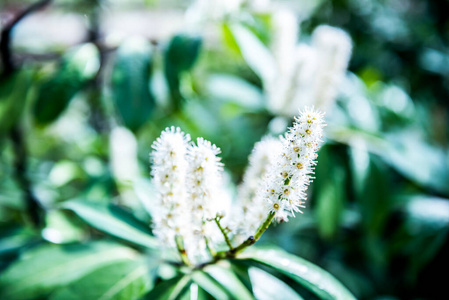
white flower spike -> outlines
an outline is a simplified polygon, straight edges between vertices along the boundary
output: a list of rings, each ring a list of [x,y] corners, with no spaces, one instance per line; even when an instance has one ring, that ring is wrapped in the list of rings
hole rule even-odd
[[[267,200],[267,213],[274,212],[276,222],[287,221],[289,216],[294,216],[298,212],[302,213],[301,209],[304,208],[304,204],[306,199],[306,191],[310,183],[313,179],[312,175],[317,156],[317,152],[319,148],[323,131],[324,124],[323,113],[311,109],[305,108],[295,119],[295,123],[281,139],[283,149],[277,160],[275,167],[273,167],[264,180],[265,187],[262,191],[260,197]]]
[[[186,174],[188,166],[187,157],[187,148],[190,140],[190,136],[182,132],[180,128],[171,127],[164,130],[159,138],[152,144],[153,151],[151,155],[153,183],[158,193],[153,213],[154,232],[164,245],[175,246],[175,235],[186,235],[185,231],[189,221],[183,214],[186,208],[187,203]]]

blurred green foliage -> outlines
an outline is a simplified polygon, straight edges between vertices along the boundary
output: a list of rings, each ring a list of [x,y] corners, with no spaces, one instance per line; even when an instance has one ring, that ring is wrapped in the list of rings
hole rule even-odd
[[[336,0],[319,2],[301,24],[301,39],[307,40],[316,25],[325,24],[341,27],[349,33],[354,43],[353,56],[337,102],[328,116],[325,144],[320,151],[315,180],[310,189],[308,210],[290,222],[269,229],[261,241],[274,244],[315,264],[273,248],[253,250],[244,259],[206,268],[187,275],[171,265],[156,260],[158,250],[150,228],[151,216],[147,213],[153,195],[149,183],[148,153],[154,140],[166,126],[180,126],[194,137],[202,136],[220,147],[230,180],[235,183],[240,182],[251,148],[269,129],[276,116],[267,109],[263,83],[273,77],[273,62],[268,49],[272,33],[270,13],[242,13],[239,18],[227,17],[218,27],[218,38],[209,44],[206,35],[179,32],[164,40],[150,41],[142,37],[128,38],[109,48],[98,41],[89,41],[61,51],[50,59],[26,59],[17,64],[14,74],[0,79],[0,293],[2,299],[82,299],[190,298],[193,293],[200,299],[265,297],[267,284],[292,299],[348,299],[351,294],[324,269],[341,281],[357,299],[439,299],[446,294],[444,273],[449,264],[449,163],[448,64],[449,58],[448,3],[444,1]],[[72,1],[54,1],[54,9],[87,14],[90,18],[99,17],[93,11],[116,5],[119,1]],[[37,226],[31,225],[26,194],[19,180],[24,177],[29,179],[28,191],[35,195],[45,211],[45,222]],[[127,128],[130,138],[116,140],[123,150],[115,150],[112,131],[118,128]],[[34,1],[5,1],[0,11],[11,12]],[[129,156],[137,161],[137,171],[124,179]],[[19,168],[17,147],[26,149],[26,169]],[[10,134],[13,128],[21,130],[25,143],[21,144]],[[34,51],[12,48],[25,57]],[[99,30],[91,18],[87,30]],[[272,257],[285,258],[290,264],[284,265]],[[158,2],[146,1],[151,8]]]

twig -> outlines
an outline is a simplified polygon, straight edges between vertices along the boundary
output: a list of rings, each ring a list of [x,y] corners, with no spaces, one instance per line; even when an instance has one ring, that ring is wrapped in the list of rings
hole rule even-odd
[[[3,64],[3,72],[2,76],[8,76],[14,72],[15,68],[14,64],[12,60],[11,45],[11,33],[14,26],[18,24],[21,20],[31,13],[44,7],[49,4],[53,0],[41,0],[31,5],[25,9],[21,12],[7,24],[5,26],[2,30],[1,34],[0,49],[0,53]]]
[[[9,133],[13,145],[15,156],[14,164],[15,170],[15,176],[24,194],[24,197],[26,202],[28,215],[35,226],[40,226],[43,222],[42,213],[43,209],[35,195],[33,194],[30,181],[27,176],[27,150],[22,131],[18,123],[16,123],[11,129]],[[15,70],[15,66],[12,60],[11,45],[11,33],[13,28],[25,17],[35,11],[45,6],[51,2],[51,0],[42,0],[33,4],[25,9],[14,18],[2,29],[0,45],[0,54],[3,64],[3,71],[2,76],[3,78],[11,76]]]
[[[15,157],[14,161],[15,175],[16,179],[22,190],[26,201],[27,209],[28,214],[32,222],[36,227],[43,223],[42,213],[43,209],[40,203],[33,193],[31,188],[31,184],[28,178],[26,173],[27,165],[27,152],[25,142],[23,138],[23,134],[21,130],[17,124],[10,129],[10,137],[12,141],[14,149]]]
[[[227,233],[226,229],[221,226],[220,222],[222,218],[222,216],[216,216],[214,219],[214,220],[221,232],[224,237],[226,243],[230,249],[231,250],[233,250],[234,249],[230,240],[227,234]]]
[[[231,259],[235,258],[237,254],[241,252],[248,247],[252,245],[259,240],[262,235],[268,228],[274,218],[275,214],[274,212],[270,212],[263,224],[259,227],[254,236],[250,236],[243,242],[238,246],[227,251],[221,251],[216,254],[213,259],[209,261],[196,266],[195,269],[201,269],[207,266],[215,263],[223,259]]]

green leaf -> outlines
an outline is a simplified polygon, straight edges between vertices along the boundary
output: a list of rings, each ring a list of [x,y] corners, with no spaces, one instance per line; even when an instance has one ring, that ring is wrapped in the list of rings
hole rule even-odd
[[[422,195],[412,197],[407,204],[406,210],[407,214],[411,217],[411,221],[422,224],[422,226],[426,226],[430,228],[438,230],[446,228],[449,226],[449,199],[440,198]]]
[[[157,248],[158,244],[155,238],[151,236],[151,232],[149,226],[139,221],[131,214],[116,206],[76,200],[64,203],[63,208],[71,210],[75,213],[90,225],[104,232],[116,237],[147,248]]]
[[[245,286],[239,279],[234,272],[231,271],[230,266],[226,267],[216,264],[218,265],[212,265],[208,266],[203,270],[207,273],[223,286],[232,297],[236,299],[255,299],[250,292]]]
[[[178,34],[173,37],[166,48],[164,58],[164,70],[173,104],[175,108],[179,108],[180,105],[184,98],[181,91],[181,77],[182,73],[187,71],[192,68],[198,57],[200,52],[202,40],[199,36],[184,34]]]
[[[121,260],[132,259],[136,257],[137,253],[130,248],[107,242],[95,242],[90,244],[65,246],[45,245],[37,248],[25,253],[23,257],[9,267],[2,275],[0,282],[0,299],[26,299],[37,298],[42,295],[46,295],[57,287],[63,286],[85,275],[99,267]]]
[[[196,284],[192,283],[189,288],[180,298],[180,300],[211,300],[216,299],[218,298],[214,298]]]
[[[84,44],[69,51],[63,56],[60,68],[48,79],[39,86],[37,99],[34,108],[34,112],[35,120],[41,124],[47,124],[55,120],[65,109],[68,105],[70,101],[74,96],[85,84],[89,80],[93,79],[97,73],[99,68],[99,54],[97,48],[92,44]]]
[[[345,196],[344,183],[345,185],[345,172],[342,166],[338,163],[338,159],[332,155],[332,149],[328,146],[324,146],[319,153],[319,163],[316,168],[317,177],[314,183],[314,189],[316,205],[316,211],[319,231],[321,236],[325,238],[330,238],[334,236],[339,228],[342,218],[342,214],[344,206]]]
[[[117,263],[100,268],[77,281],[64,288],[52,295],[51,300],[82,300],[86,299],[99,300],[121,299],[125,300],[130,299],[140,299],[141,296],[152,288],[152,281],[150,277],[148,266],[144,262],[138,261],[132,261],[130,260]]]
[[[245,252],[240,258],[247,258],[280,272],[291,278],[322,299],[335,299],[340,300],[355,299],[353,295],[338,281],[330,274],[317,266],[301,258],[288,253],[279,249],[256,249],[256,250]]]
[[[232,52],[236,54],[241,55],[241,52],[239,46],[236,41],[229,26],[229,24],[225,23],[223,23],[222,28],[222,34],[224,42],[224,44],[228,46],[228,47]]]
[[[289,300],[302,300],[303,298],[297,294],[294,290],[285,283],[278,279],[274,276],[262,270],[257,268],[252,267],[249,269],[249,273],[253,287],[253,292],[255,296],[258,300],[266,300],[275,299],[282,295],[282,299]]]
[[[152,72],[152,49],[150,44],[142,38],[128,38],[120,46],[117,51],[111,79],[112,91],[112,98],[115,104],[125,126],[135,131],[147,122],[155,106],[155,102],[154,97],[150,89],[150,80]]]
[[[229,294],[220,283],[216,280],[210,275],[202,271],[197,271],[192,274],[192,278],[195,283],[216,299],[231,299],[231,298]]]
[[[76,242],[84,240],[86,238],[84,228],[73,222],[65,213],[60,210],[48,210],[45,216],[45,222],[46,226],[42,231],[42,235],[46,240],[56,244],[63,244]]]
[[[31,77],[30,72],[23,71],[19,71],[14,73],[0,83],[0,121],[0,135],[6,132],[17,122],[23,111],[31,83]]]
[[[143,298],[148,300],[157,299],[172,300],[179,299],[186,291],[190,287],[191,281],[190,276],[186,275],[180,275],[169,280],[163,281],[156,285],[154,289],[148,294]]]
[[[402,198],[404,206],[402,208],[404,212],[405,221],[402,227],[396,233],[396,237],[395,241],[392,245],[394,249],[410,261],[407,265],[406,278],[412,282],[419,278],[420,271],[428,266],[431,261],[435,261],[436,257],[444,251],[444,246],[447,242],[449,234],[449,199],[434,197],[426,195],[415,195],[411,197],[407,196]]]
[[[386,225],[386,223],[394,205],[394,201],[391,197],[391,191],[392,189],[390,185],[391,181],[387,166],[378,157],[371,155],[368,168],[369,173],[361,194],[358,200],[361,204],[362,221],[367,228],[369,234],[381,235]]]
[[[2,235],[0,239],[0,257],[6,256],[19,250],[24,247],[28,246],[39,241],[38,237],[36,237],[35,233],[31,230],[27,228],[16,228],[9,230],[2,228]]]
[[[387,151],[381,152],[382,157],[404,176],[415,182],[449,196],[449,163],[447,157],[447,151],[429,144],[425,139],[424,134],[416,130],[406,130],[402,132],[396,132],[387,136],[388,146]]]
[[[236,76],[224,74],[214,74],[209,76],[207,84],[208,92],[213,99],[220,99],[229,102],[235,103],[245,108],[253,110],[258,110],[262,109],[264,105],[262,92],[257,87],[242,79]]]
[[[174,69],[178,72],[186,71],[192,68],[199,54],[201,45],[201,38],[197,36],[185,34],[176,34],[171,40],[166,50],[165,56],[166,62],[170,63]]]
[[[263,44],[252,31],[241,25],[237,24],[228,25],[235,40],[238,45],[242,55],[248,65],[265,83],[272,81],[276,75],[276,64],[274,58],[267,47]]]

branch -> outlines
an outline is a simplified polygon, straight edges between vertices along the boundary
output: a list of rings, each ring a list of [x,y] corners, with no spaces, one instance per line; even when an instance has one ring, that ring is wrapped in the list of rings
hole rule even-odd
[[[10,131],[10,137],[12,141],[15,155],[14,163],[15,175],[17,181],[24,194],[24,197],[26,202],[28,215],[35,226],[38,226],[43,223],[43,219],[42,214],[43,209],[40,203],[33,193],[31,189],[31,184],[26,174],[27,164],[27,154],[25,142],[23,138],[23,134],[17,123]]]
[[[223,259],[232,259],[236,257],[236,255],[259,240],[262,235],[268,228],[275,216],[275,212],[270,212],[262,225],[259,227],[254,236],[250,236],[243,242],[238,246],[227,251],[220,251],[214,255],[213,259],[209,261],[196,266],[195,265],[195,269],[201,269],[207,266],[215,263]]]
[[[0,49],[0,54],[3,64],[3,76],[7,76],[13,73],[15,69],[12,59],[11,46],[11,33],[14,26],[18,24],[21,20],[31,13],[44,7],[49,4],[53,0],[42,0],[33,4],[22,11],[7,24],[5,26],[2,30],[1,34]]]
[[[26,201],[28,215],[35,226],[40,226],[43,222],[42,213],[43,209],[39,201],[32,192],[31,183],[27,176],[27,150],[22,130],[18,124],[14,124],[9,133],[13,146],[15,155],[14,166],[16,179],[20,187],[24,193],[25,203]],[[11,20],[1,31],[0,52],[0,56],[3,62],[3,71],[2,76],[3,78],[11,76],[16,69],[12,60],[11,45],[11,33],[13,28],[24,18],[31,13],[45,6],[51,2],[51,0],[43,0],[33,4],[24,10]]]

